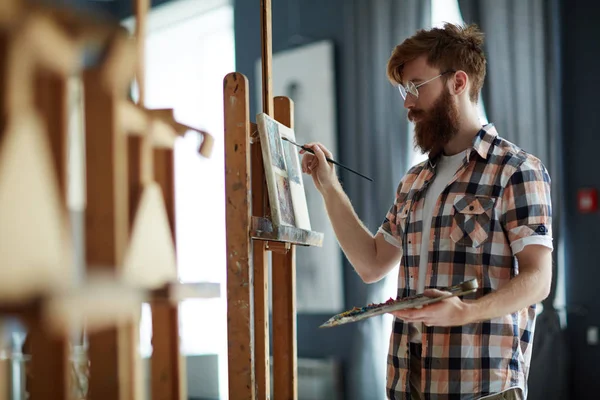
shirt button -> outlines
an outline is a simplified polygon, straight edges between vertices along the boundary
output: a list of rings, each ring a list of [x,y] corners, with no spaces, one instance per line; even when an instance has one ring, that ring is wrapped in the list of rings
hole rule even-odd
[[[469,210],[472,210],[470,211],[474,210],[474,206],[471,205],[469,208]]]

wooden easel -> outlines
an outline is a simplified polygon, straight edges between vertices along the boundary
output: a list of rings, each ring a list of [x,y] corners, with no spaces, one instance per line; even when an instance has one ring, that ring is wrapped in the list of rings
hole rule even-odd
[[[273,317],[273,362],[274,366],[273,385],[275,399],[297,399],[296,283],[295,245],[321,246],[323,237],[321,233],[281,226],[274,226],[269,219],[268,199],[262,155],[256,125],[250,122],[249,111],[249,87],[247,78],[242,74],[233,72],[224,77],[227,253],[229,394],[231,399],[270,399],[269,332],[269,315],[268,292],[269,284],[267,251],[272,251]],[[262,83],[263,111],[288,127],[293,128],[293,101],[286,97],[272,97],[272,48],[271,0],[261,0]]]

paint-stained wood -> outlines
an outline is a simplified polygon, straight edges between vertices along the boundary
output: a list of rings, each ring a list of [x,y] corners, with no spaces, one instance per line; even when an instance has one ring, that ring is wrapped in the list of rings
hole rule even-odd
[[[69,349],[66,337],[59,337],[52,335],[43,329],[43,321],[38,313],[34,308],[33,313],[30,312],[27,319],[29,354],[31,354],[30,375],[31,379],[27,383],[28,391],[32,400],[66,400],[69,392],[70,382],[70,374]]]
[[[175,305],[154,300],[151,304],[152,310],[152,322],[153,328],[152,345],[153,349],[151,361],[151,396],[153,400],[182,400],[187,398],[186,393],[185,380],[182,381],[182,374],[185,370],[184,360],[180,353],[178,325],[179,324],[178,305]]]
[[[88,272],[116,273],[118,268],[122,263],[128,240],[129,222],[129,191],[126,172],[128,164],[127,159],[127,136],[121,131],[116,110],[116,96],[106,90],[101,81],[101,71],[91,68],[83,73],[85,100],[86,160],[87,203],[86,212],[86,258]],[[132,343],[131,327],[121,327],[90,334],[89,339],[90,376],[89,385],[90,399],[134,400],[132,365],[131,361]]]
[[[296,265],[295,261],[296,247],[292,245],[286,253],[278,252],[272,252],[273,329],[274,343],[273,347],[274,381],[274,399],[298,399],[297,366],[297,337],[296,314]]]
[[[9,379],[10,361],[6,359],[0,359],[0,388],[9,388]],[[4,334],[6,329],[3,325],[1,320],[0,322],[0,332],[4,336],[0,340],[0,345],[4,348],[9,348],[9,343],[8,338],[5,339]],[[9,400],[9,394],[8,390],[0,390],[0,400]]]
[[[250,239],[251,211],[251,193],[249,123],[249,96],[247,79],[243,74],[231,73],[224,78],[225,173],[226,192],[227,264],[228,342],[229,396],[233,399],[256,399],[255,364],[255,351],[253,337],[253,269],[251,265],[252,245]]]
[[[36,101],[38,109],[44,121],[47,132],[49,136],[52,152],[54,169],[58,178],[58,182],[62,200],[66,206],[67,186],[67,152],[68,144],[67,140],[68,130],[68,102],[67,79],[51,73],[40,72],[37,76],[36,85]]]
[[[289,399],[294,400],[298,398],[297,375],[297,346],[296,323],[296,265],[295,261],[296,251],[295,245],[290,245],[289,251],[285,252],[277,251],[272,253],[273,316],[273,330],[274,344],[273,348],[274,380],[274,399]],[[287,97],[277,97],[274,103],[275,107],[274,114],[275,120],[293,129],[293,102]]]
[[[280,225],[280,226],[273,225],[271,220],[261,217],[253,217],[251,235],[253,239],[272,241],[277,241],[300,245],[321,247],[323,242],[324,234],[319,232],[305,230],[289,226]]]
[[[261,43],[262,81],[262,90],[263,112],[270,116],[273,116],[273,97],[272,74],[272,15],[271,0],[260,0],[261,10]]]
[[[155,298],[151,304],[153,333],[152,342],[153,350],[151,362],[151,396],[153,400],[182,400],[187,399],[187,392],[185,366],[185,359],[180,352],[179,319],[179,308],[177,303],[165,302]],[[154,150],[154,176],[156,181],[162,189],[170,229],[173,240],[176,244],[175,230],[175,203],[174,150]]]
[[[256,240],[253,244],[253,258],[252,263],[254,270],[254,296],[255,314],[254,323],[256,360],[256,378],[258,399],[271,399],[270,372],[270,367],[269,290],[268,258],[265,242]],[[268,213],[268,198],[261,147],[261,143],[257,140],[251,146],[252,174],[252,216],[262,216]],[[256,129],[256,125],[251,123],[251,128]]]
[[[0,146],[2,146],[2,140],[4,135],[4,131],[6,126],[6,101],[5,96],[0,96]],[[0,31],[0,59],[5,61],[8,56],[8,33],[5,31]],[[0,62],[0,90],[4,94],[8,87],[8,78],[6,73],[7,67],[5,62]]]
[[[43,329],[42,320],[36,310],[26,318],[29,331],[29,338],[31,361],[30,371],[33,378],[29,384],[29,391],[32,399],[65,400],[69,389],[70,368],[68,343],[64,337],[56,337]],[[52,171],[57,178],[58,188],[60,193],[62,210],[66,213],[67,199],[67,157],[68,111],[67,84],[66,79],[55,74],[47,73],[37,73],[35,99],[46,129],[42,134],[48,135],[52,156]]]
[[[175,243],[176,243],[175,228],[175,178],[174,155],[174,151],[170,149],[154,149],[154,177],[156,182],[160,185],[163,194],[171,231]]]

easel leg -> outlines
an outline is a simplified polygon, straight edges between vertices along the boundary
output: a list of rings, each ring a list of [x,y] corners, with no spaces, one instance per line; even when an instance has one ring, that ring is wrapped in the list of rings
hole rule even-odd
[[[70,379],[70,371],[69,350],[66,338],[56,338],[52,336],[42,328],[42,321],[39,315],[31,315],[26,319],[28,330],[28,339],[31,351],[31,379],[28,383],[28,389],[31,400],[65,400],[67,397]]]
[[[178,327],[178,309],[176,305],[167,304],[158,301],[152,304],[152,312],[153,330],[152,343],[153,351],[151,361],[151,375],[152,381],[151,385],[152,397],[153,400],[179,400],[183,399],[180,382],[181,370]]]
[[[269,296],[268,256],[265,241],[253,240],[254,292],[255,320],[254,319],[256,359],[256,378],[258,399],[267,400],[271,399],[270,373],[271,375],[270,359]],[[252,215],[262,217],[267,215],[268,199],[264,170],[261,145],[260,141],[256,141],[251,145],[252,183]]]
[[[151,361],[151,399],[156,400],[182,400],[187,399],[187,395],[185,359],[180,353],[179,320],[179,310],[178,305],[169,304],[162,301],[156,301],[151,304],[152,314],[152,346],[153,350]],[[155,149],[154,154],[154,173],[155,181],[160,184],[163,194],[172,235],[175,242],[175,198],[174,175],[174,150]]]
[[[272,256],[273,296],[273,304],[274,370],[274,399],[298,399],[297,384],[297,346],[296,323],[296,287],[295,248],[293,244],[285,254],[273,251]]]
[[[249,98],[247,77],[238,73],[231,73],[224,78],[225,144],[226,216],[227,240],[227,278],[228,322],[228,354],[229,398],[234,399],[255,399],[256,395],[253,303],[254,299],[252,256],[252,246],[250,238],[251,216],[250,192],[251,192],[249,123]]]
[[[254,280],[255,320],[256,370],[256,376],[258,399],[263,399],[267,400],[271,398],[270,378],[269,317],[268,288],[269,283],[268,268],[268,260],[264,241],[253,241],[253,248]]]
[[[295,259],[296,255],[295,246],[291,245],[287,251],[273,251],[272,256],[273,301],[274,371],[274,399],[298,399],[297,387],[297,346],[296,323],[296,266]],[[294,126],[293,102],[288,97],[275,97],[274,102],[274,115],[276,120],[290,128]]]
[[[43,329],[41,316],[36,308],[26,318],[28,329],[28,335],[31,351],[31,382],[29,382],[29,392],[32,400],[40,399],[57,400],[63,400],[67,398],[70,386],[70,353],[67,337],[55,337]],[[43,118],[50,141],[53,158],[53,166],[58,176],[59,192],[66,211],[67,205],[67,144],[68,122],[68,103],[67,80],[58,76],[48,73],[38,73],[36,77],[36,90],[35,95],[36,105]]]
[[[115,273],[117,266],[121,265],[128,239],[129,217],[129,208],[127,176],[127,138],[120,128],[117,113],[116,101],[112,93],[108,93],[103,86],[100,71],[95,69],[83,72],[85,103],[87,205],[86,210],[86,257],[88,272],[108,272]],[[135,330],[137,323],[89,334],[89,348],[90,370],[89,389],[90,399],[135,400],[134,386],[133,361],[137,350],[133,337],[140,332]]]
[[[68,106],[67,80],[47,73],[37,75],[36,90],[36,102],[44,120],[51,144],[54,163],[54,169],[57,173],[60,193],[63,197],[64,203],[66,208],[67,182],[67,160]]]

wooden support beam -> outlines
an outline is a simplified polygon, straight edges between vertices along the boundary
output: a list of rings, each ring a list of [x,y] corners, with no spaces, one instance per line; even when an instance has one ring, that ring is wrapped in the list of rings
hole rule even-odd
[[[9,400],[9,392],[8,388],[10,387],[8,371],[10,370],[10,361],[5,358],[0,360],[0,400]],[[4,323],[0,318],[0,346],[4,349],[9,347],[9,343],[8,339],[5,334],[6,333]]]
[[[62,202],[66,208],[67,200],[67,164],[68,157],[67,153],[68,147],[68,100],[67,79],[51,73],[45,72],[41,72],[37,74],[35,96],[38,110],[41,114],[49,137],[53,158],[53,165],[58,177],[59,188]]]
[[[114,94],[105,90],[100,69],[90,69],[83,73],[85,104],[87,205],[86,210],[86,258],[88,272],[99,272],[116,274],[118,266],[122,265],[125,251],[128,242],[129,220],[129,195],[127,173],[127,137],[122,131],[118,122],[117,107],[117,99]],[[89,334],[89,350],[90,368],[89,391],[91,399],[103,399],[128,400],[135,399],[131,355],[135,350],[132,345],[133,333],[131,327],[120,327]]]
[[[187,399],[187,385],[185,370],[185,359],[180,353],[179,318],[179,309],[178,304],[156,300],[151,303],[153,335],[152,339],[151,378],[151,399],[156,400],[182,400]],[[160,184],[164,196],[171,232],[175,242],[175,194],[174,171],[174,150],[156,149],[154,153],[154,174],[156,182]]]
[[[269,267],[267,253],[266,242],[252,239],[253,247],[253,256],[252,261],[254,272],[254,309],[255,351],[257,394],[259,399],[270,399],[271,386],[270,381],[270,357],[269,298]],[[256,140],[251,146],[252,188],[252,215],[262,217],[268,215],[268,196],[260,141]]]
[[[2,140],[4,133],[7,121],[7,108],[5,92],[9,86],[7,81],[8,79],[6,62],[0,62],[0,89],[3,94],[0,98],[0,147],[2,144]],[[0,60],[6,60],[9,54],[8,50],[8,33],[5,31],[0,31]]]
[[[262,90],[263,112],[270,116],[273,116],[273,99],[272,76],[272,21],[271,0],[261,0],[261,47],[262,55],[261,59],[262,63]]]
[[[292,245],[286,253],[278,252],[272,252],[273,322],[273,331],[274,343],[273,347],[274,399],[289,399],[294,400],[298,398],[297,375],[297,334],[296,311],[296,266],[295,262],[296,246]]]
[[[273,313],[273,332],[274,342],[273,353],[274,375],[274,399],[289,399],[294,400],[298,398],[297,377],[297,336],[296,313],[296,265],[295,260],[296,246],[292,244],[287,252],[281,251],[273,251],[272,256]],[[275,97],[274,102],[274,116],[277,121],[293,129],[293,103],[288,97]]]
[[[224,79],[225,174],[226,186],[227,272],[228,340],[229,398],[234,399],[252,400],[256,398],[254,331],[254,298],[252,258],[252,246],[250,238],[251,218],[251,183],[249,102],[248,79],[241,73],[230,73]]]
[[[167,211],[167,215],[169,220],[169,224],[175,244],[176,242],[175,203],[175,166],[174,149],[154,149],[154,179],[161,187],[163,194]]]
[[[43,321],[37,309],[34,314],[30,313],[25,320],[28,331],[28,345],[31,358],[29,369],[31,378],[27,383],[28,390],[31,400],[64,400],[68,398],[70,387],[71,378],[69,346],[66,337],[57,337],[51,334],[43,328]]]
[[[270,361],[268,287],[269,283],[268,266],[265,242],[248,239],[252,242],[253,250],[253,261],[255,277],[255,313],[256,357],[256,373],[259,399],[270,399]],[[261,28],[262,100],[264,113],[273,116],[272,55],[272,33],[271,0],[260,0],[261,16],[260,20]],[[253,216],[266,217],[270,213],[268,207],[268,200],[260,141],[256,140],[252,147],[252,170],[253,179],[252,186]],[[253,130],[250,135],[257,138]]]
[[[27,384],[31,399],[65,400],[69,391],[70,385],[70,358],[68,342],[65,337],[57,338],[43,328],[43,321],[39,313],[39,309],[35,307],[25,315],[25,321],[29,332],[28,337],[28,352],[31,356],[31,362],[30,369],[32,378]],[[40,72],[36,75],[35,90],[35,98],[37,109],[41,113],[51,147],[53,166],[57,175],[62,204],[66,213],[67,205],[67,168],[68,162],[67,153],[68,143],[67,139],[68,131],[68,95],[66,79],[55,74]]]

